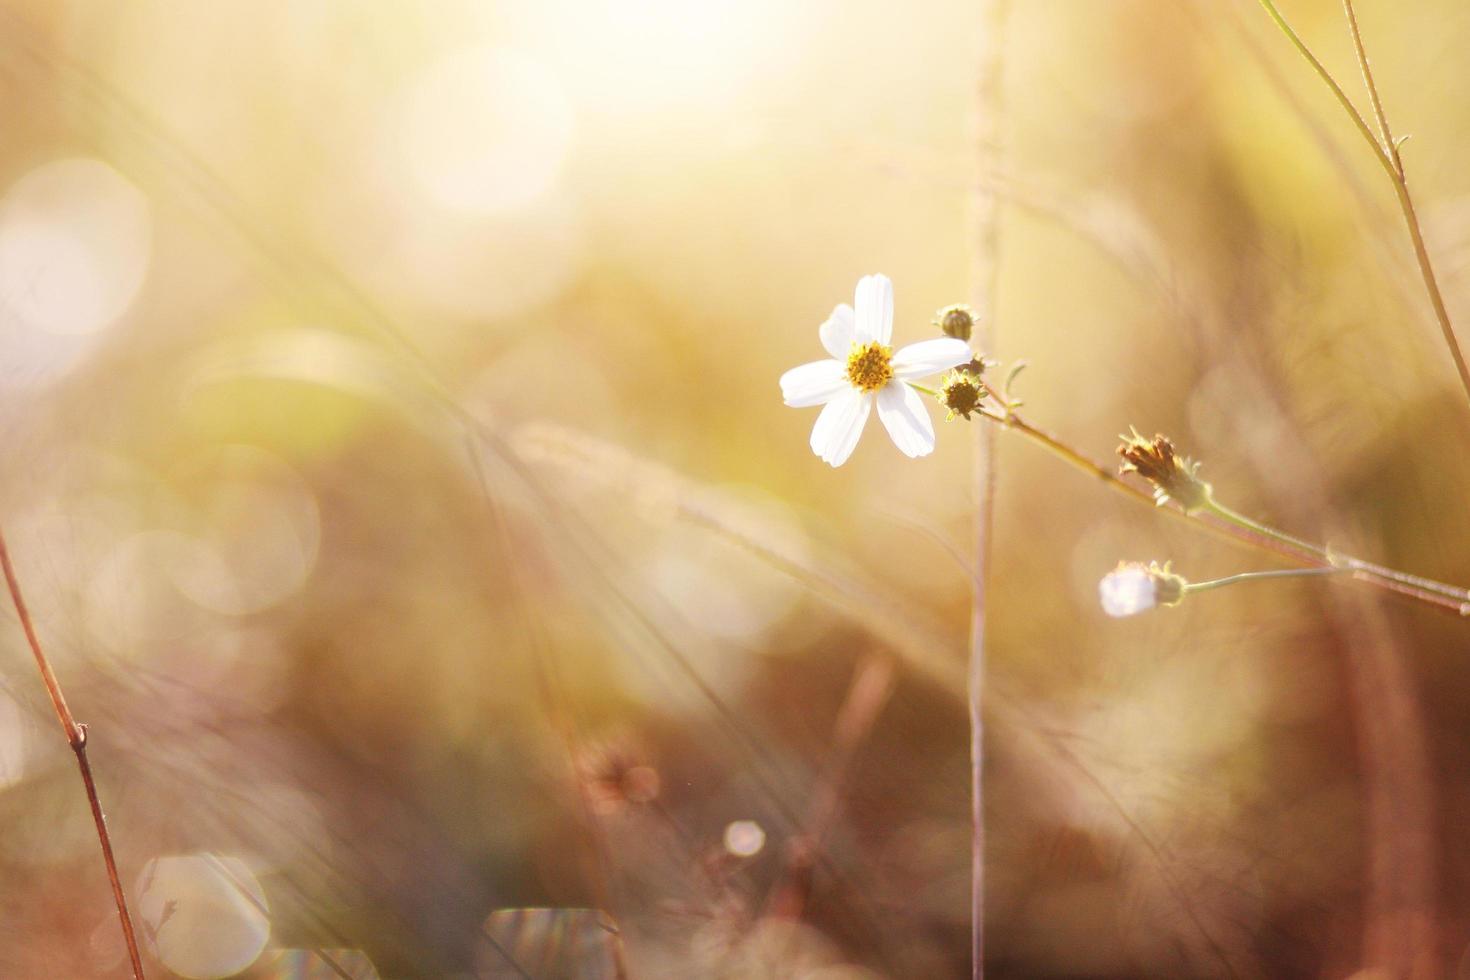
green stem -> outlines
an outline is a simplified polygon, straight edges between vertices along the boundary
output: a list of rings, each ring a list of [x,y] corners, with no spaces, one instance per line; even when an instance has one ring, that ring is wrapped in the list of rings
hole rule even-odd
[[[1401,180],[1404,176],[1404,170],[1397,144],[1394,140],[1368,61],[1366,50],[1363,43],[1356,16],[1351,0],[1343,0],[1344,11],[1372,108],[1378,125],[1382,148],[1388,155],[1396,173]]]
[[[1208,509],[1190,513],[1174,506],[1156,508],[1176,519],[1303,565],[1319,569],[1350,572],[1355,580],[1426,603],[1461,616],[1470,616],[1470,590],[1403,572],[1334,551],[1253,520],[1213,501]],[[1112,489],[1154,508],[1153,496],[1125,480],[1108,467],[1092,459],[1049,432],[1033,426],[1011,408],[986,408],[977,414],[1020,435],[1079,470],[1103,481]]]
[[[1208,506],[1209,512],[1227,522],[1311,553],[1334,568],[1347,569],[1366,579],[1390,581],[1397,584],[1441,595],[1461,605],[1461,614],[1470,614],[1465,606],[1470,603],[1470,590],[1403,572],[1347,555],[1336,554],[1328,548],[1311,543],[1251,519],[1219,503],[1212,498]]]
[[[1293,578],[1337,574],[1348,572],[1346,567],[1316,567],[1314,568],[1274,570],[1240,573],[1212,580],[1188,583],[1182,588],[1185,594],[1207,591],[1243,582],[1261,580],[1285,578]]]
[[[1359,133],[1373,150],[1375,158],[1393,180],[1397,181],[1398,176],[1390,158],[1364,118],[1341,87],[1281,14],[1273,0],[1258,0],[1273,21],[1331,91],[1336,100],[1352,120]]]
[[[1256,521],[1221,504],[1210,494],[1205,510],[1224,521],[1268,537],[1297,549],[1309,552],[1335,567],[1341,560],[1325,547],[1317,545]]]

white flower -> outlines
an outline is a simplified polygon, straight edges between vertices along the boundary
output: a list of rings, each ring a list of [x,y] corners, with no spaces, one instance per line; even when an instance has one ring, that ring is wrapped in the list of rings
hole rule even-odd
[[[857,285],[854,307],[840,303],[819,330],[820,340],[832,358],[802,365],[786,372],[780,379],[785,404],[794,407],[825,405],[813,428],[810,444],[815,454],[834,467],[846,461],[853,451],[875,402],[880,419],[900,451],[911,458],[931,454],[935,443],[933,427],[922,398],[909,381],[941,372],[971,359],[972,353],[965,341],[949,337],[918,342],[893,351],[890,345],[893,321],[893,287],[886,275],[863,276]]]
[[[1181,602],[1189,585],[1181,576],[1170,572],[1168,563],[1160,567],[1155,563],[1123,562],[1099,582],[1099,597],[1104,612],[1113,617],[1125,617],[1138,614],[1158,606],[1173,606]]]

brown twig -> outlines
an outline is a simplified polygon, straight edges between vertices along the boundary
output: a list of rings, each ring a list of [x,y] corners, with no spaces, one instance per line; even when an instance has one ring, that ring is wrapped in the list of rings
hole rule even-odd
[[[1455,333],[1428,251],[1408,183],[1399,145],[1392,135],[1371,70],[1351,0],[1343,0],[1344,9],[1354,43],[1355,50],[1383,143],[1382,149],[1389,165],[1389,175],[1408,230],[1415,255],[1431,305],[1467,395],[1470,396],[1470,370]]]
[[[23,595],[4,536],[0,530],[0,564],[21,625],[36,662],[59,722],[77,761],[100,842],[106,868],[135,980],[143,980],[144,972],[135,932],[127,906],[102,808],[86,751],[88,733],[87,726],[76,721],[69,708],[59,683],[43,650]]]
[[[1352,121],[1359,133],[1372,148],[1376,159],[1387,175],[1392,185],[1410,237],[1416,259],[1432,308],[1466,394],[1470,398],[1470,368],[1460,347],[1429,256],[1398,148],[1392,137],[1376,88],[1350,0],[1344,0],[1344,7],[1359,63],[1370,97],[1381,135],[1375,135],[1367,121],[1326,68],[1285,19],[1272,0],[1259,0],[1268,15],[1325,84]]]

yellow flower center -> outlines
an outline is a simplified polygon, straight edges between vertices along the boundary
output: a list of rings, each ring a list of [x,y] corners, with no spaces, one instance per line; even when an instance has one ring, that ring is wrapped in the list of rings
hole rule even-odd
[[[864,344],[854,342],[847,361],[847,376],[851,384],[858,389],[869,392],[883,388],[893,378],[892,357],[892,348],[873,341]]]

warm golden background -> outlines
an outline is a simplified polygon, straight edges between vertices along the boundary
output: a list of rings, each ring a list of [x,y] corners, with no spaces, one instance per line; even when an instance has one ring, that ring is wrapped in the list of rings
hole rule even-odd
[[[493,944],[515,948],[529,976],[604,975],[595,921],[577,914],[502,910],[604,907],[621,927],[632,977],[942,978],[968,972],[968,741],[962,686],[970,595],[971,429],[944,423],[932,458],[903,459],[874,422],[849,465],[831,471],[806,448],[814,411],[782,407],[776,377],[820,353],[815,328],[869,271],[895,279],[900,343],[930,335],[933,309],[968,297],[977,11],[967,3],[604,0],[408,3],[3,0],[0,30],[0,517],[56,667],[83,722],[154,975],[514,977]],[[1095,583],[1119,559],[1168,559],[1193,579],[1273,566],[1269,559],[1191,533],[1002,434],[990,620],[989,957],[993,977],[1345,976],[1369,964],[1454,976],[1470,940],[1470,624],[1341,584],[1244,585],[1129,621],[1105,620]],[[1003,162],[979,181],[1002,202],[996,356],[1031,361],[1019,384],[1031,418],[1105,459],[1127,426],[1170,433],[1235,507],[1419,573],[1470,583],[1470,423],[1384,179],[1340,113],[1254,3],[1225,0],[1016,0],[1004,35]],[[0,698],[0,977],[123,976],[120,939],[76,772],[7,605]],[[1361,0],[1359,15],[1454,313],[1470,333],[1470,6]],[[1362,92],[1339,6],[1327,0],[1281,2],[1355,99]],[[823,837],[809,876],[802,841]]]

